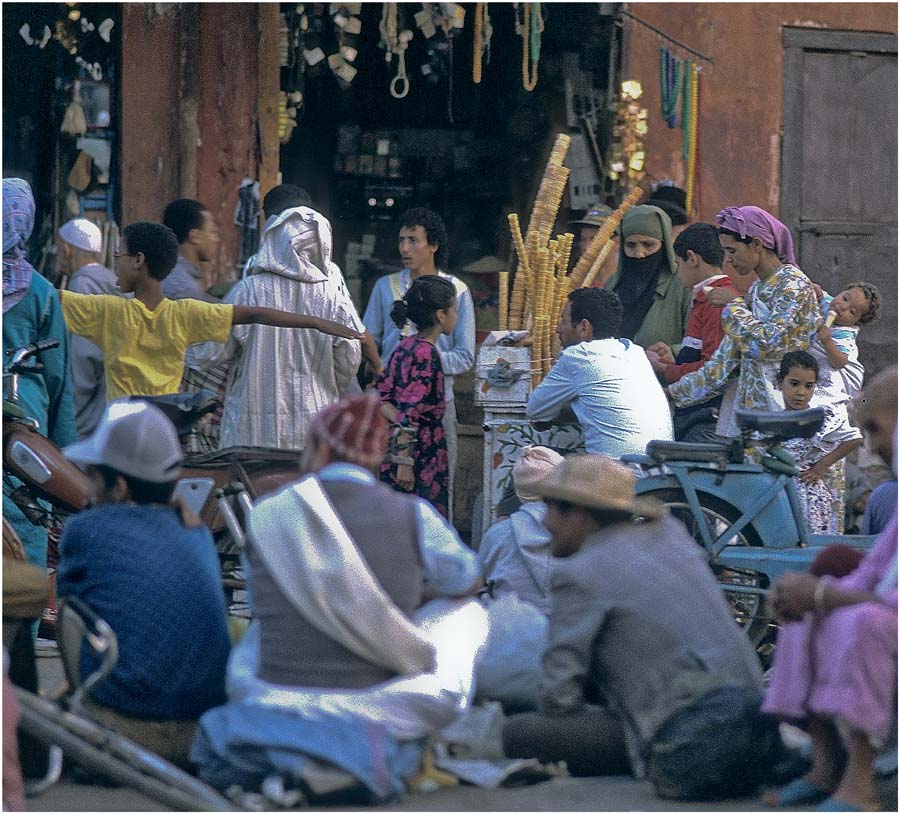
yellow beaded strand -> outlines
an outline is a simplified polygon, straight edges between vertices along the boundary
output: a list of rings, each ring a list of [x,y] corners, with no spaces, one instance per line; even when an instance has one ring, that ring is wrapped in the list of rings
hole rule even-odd
[[[689,151],[686,188],[686,209],[689,215],[693,214],[694,197],[696,181],[697,137],[698,121],[698,103],[699,67],[694,65],[691,77],[690,110]]]

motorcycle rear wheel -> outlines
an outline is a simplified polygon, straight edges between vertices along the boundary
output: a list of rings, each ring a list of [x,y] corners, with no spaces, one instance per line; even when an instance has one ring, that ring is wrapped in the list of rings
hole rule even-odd
[[[736,585],[744,587],[763,588],[769,587],[765,576],[757,572],[741,569],[730,569],[710,561],[710,566],[726,597],[736,622],[746,634],[755,648],[761,644],[774,620],[770,619],[766,611],[764,597],[757,595],[729,591],[727,587]],[[703,547],[703,541],[698,521],[690,507],[684,493],[679,489],[662,489],[643,493],[641,497],[653,497],[664,503],[674,517],[683,523],[691,536]],[[713,539],[717,537],[741,516],[738,510],[723,501],[700,493],[699,498],[703,515]],[[761,546],[761,541],[753,526],[749,525],[728,545]]]

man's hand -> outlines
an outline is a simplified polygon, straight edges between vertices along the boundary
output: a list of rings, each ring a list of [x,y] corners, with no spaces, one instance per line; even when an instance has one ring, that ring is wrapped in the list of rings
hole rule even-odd
[[[402,488],[408,491],[413,491],[415,484],[415,479],[412,466],[406,464],[400,464],[397,466],[396,477],[396,483]]]
[[[179,512],[182,524],[185,528],[192,529],[201,527],[203,524],[199,517],[190,510],[183,498],[179,497],[174,498],[172,502]]]
[[[721,287],[715,287],[706,293],[707,302],[716,307],[723,307],[736,298],[742,296],[740,292],[732,286],[725,286]]]
[[[670,347],[665,343],[660,341],[653,344],[645,350],[649,359],[651,353],[655,355],[662,364],[675,364],[675,359]]]
[[[661,361],[659,356],[654,352],[647,350],[645,353],[655,374],[661,378],[664,376],[667,365]]]

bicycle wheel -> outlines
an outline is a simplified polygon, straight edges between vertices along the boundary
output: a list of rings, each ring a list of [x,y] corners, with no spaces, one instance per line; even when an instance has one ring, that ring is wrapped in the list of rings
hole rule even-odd
[[[765,637],[771,621],[766,613],[764,596],[757,594],[729,591],[729,585],[759,589],[767,587],[765,577],[757,572],[743,569],[727,568],[711,561],[710,565],[724,593],[736,622],[744,631],[755,648],[759,646]],[[663,489],[644,493],[641,497],[653,497],[664,503],[672,515],[684,524],[688,532],[700,545],[704,545],[698,519],[687,502],[685,494],[679,489]],[[705,495],[699,495],[703,518],[713,539],[717,538],[740,517],[740,513],[733,507],[718,499]],[[761,542],[755,530],[749,525],[726,544],[745,546],[760,546]]]
[[[135,789],[150,798],[178,810],[189,811],[234,811],[236,806],[214,790],[150,751],[94,722],[66,711],[53,702],[17,687],[15,691],[21,710],[20,726],[34,737],[49,746],[58,745],[65,755],[87,769],[101,774],[115,782]]]

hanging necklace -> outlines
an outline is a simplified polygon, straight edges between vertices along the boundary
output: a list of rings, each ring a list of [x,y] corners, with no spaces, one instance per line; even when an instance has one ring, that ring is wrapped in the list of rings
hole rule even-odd
[[[699,140],[698,125],[700,94],[700,65],[692,65],[690,95],[689,148],[688,167],[686,185],[686,209],[689,216],[694,211],[695,198],[699,198],[699,184],[697,180],[699,163]]]
[[[667,48],[660,47],[660,81],[661,113],[670,128],[675,128],[677,124],[677,109],[681,86],[681,73],[682,65],[681,61],[673,57]]]
[[[516,33],[522,35],[522,81],[524,89],[529,92],[534,90],[538,81],[538,65],[540,57],[541,43],[541,36],[544,29],[544,23],[539,4],[522,3],[522,20],[520,24],[518,17],[518,3],[517,10]],[[537,6],[532,15],[531,5]],[[532,65],[529,77],[529,61]]]

